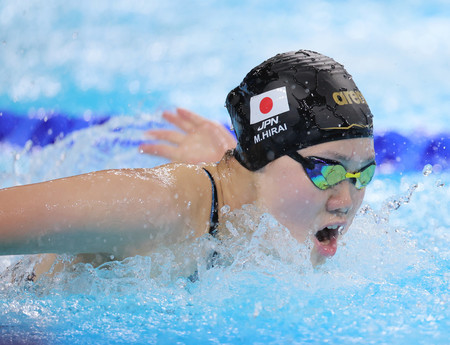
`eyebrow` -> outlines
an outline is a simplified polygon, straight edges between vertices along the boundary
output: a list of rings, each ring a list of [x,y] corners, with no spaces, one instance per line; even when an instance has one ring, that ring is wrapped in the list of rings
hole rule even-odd
[[[351,159],[350,157],[340,153],[332,151],[326,151],[322,154],[327,156],[331,159],[336,160],[340,162],[348,162],[352,161],[352,157]],[[371,155],[370,157],[360,162],[365,163],[375,162],[375,155]]]

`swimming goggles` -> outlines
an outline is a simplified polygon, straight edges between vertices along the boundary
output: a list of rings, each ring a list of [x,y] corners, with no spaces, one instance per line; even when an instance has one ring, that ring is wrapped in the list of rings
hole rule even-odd
[[[302,165],[309,178],[316,187],[322,190],[325,190],[347,179],[350,179],[357,189],[361,189],[367,186],[374,176],[376,164],[374,161],[364,167],[357,172],[353,173],[347,172],[340,162],[329,159],[311,156],[312,157],[304,157],[295,151],[289,153],[287,155]]]

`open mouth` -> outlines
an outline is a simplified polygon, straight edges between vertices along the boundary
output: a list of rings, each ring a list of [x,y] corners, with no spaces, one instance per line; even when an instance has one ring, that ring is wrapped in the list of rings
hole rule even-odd
[[[319,242],[326,244],[332,239],[338,237],[340,228],[342,228],[342,226],[334,225],[336,226],[333,226],[327,227],[317,232],[315,235]]]
[[[324,256],[332,256],[336,253],[337,247],[337,239],[340,232],[344,227],[340,225],[335,225],[326,227],[319,231],[315,234],[316,244],[319,252]]]

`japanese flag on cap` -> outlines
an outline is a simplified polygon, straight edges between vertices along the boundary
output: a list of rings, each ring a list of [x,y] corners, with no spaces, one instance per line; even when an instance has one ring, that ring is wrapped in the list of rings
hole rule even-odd
[[[285,112],[289,111],[289,107],[286,90],[286,87],[281,87],[263,93],[255,96],[251,97],[250,102],[250,124],[254,124],[262,121]]]

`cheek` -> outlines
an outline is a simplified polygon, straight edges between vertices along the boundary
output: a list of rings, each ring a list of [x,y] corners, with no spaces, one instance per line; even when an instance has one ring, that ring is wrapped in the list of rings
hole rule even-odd
[[[325,203],[323,196],[312,184],[304,174],[297,174],[295,177],[287,173],[279,175],[276,184],[277,188],[271,188],[270,194],[267,194],[271,212],[281,221],[286,221],[290,223],[294,221],[297,223],[300,220],[305,223],[316,217],[318,211],[322,208]]]
[[[312,185],[302,184],[298,189],[298,193],[293,187],[290,191],[291,199],[284,203],[283,207],[278,210],[279,214],[279,221],[288,228],[291,234],[299,243],[303,243],[307,239],[309,232],[316,228],[316,223],[318,219],[320,219],[325,208],[326,200],[316,189],[308,180],[307,182]]]
[[[363,201],[365,194],[365,189],[361,189],[363,190],[357,190],[353,196],[352,195],[353,203],[353,208],[350,214],[349,215],[348,221],[349,221],[345,231],[344,232],[345,234],[348,230],[348,229],[352,223],[354,218],[360,207]]]
[[[354,208],[355,213],[357,212],[361,205],[363,201],[365,194],[365,187],[364,189],[358,190],[356,190],[356,192],[353,198]]]
[[[285,216],[292,218],[305,220],[308,218],[315,217],[317,211],[321,208],[319,204],[324,203],[317,196],[314,190],[312,192],[307,186],[303,185],[301,186],[293,186],[287,192],[289,197],[284,204],[284,210]]]

